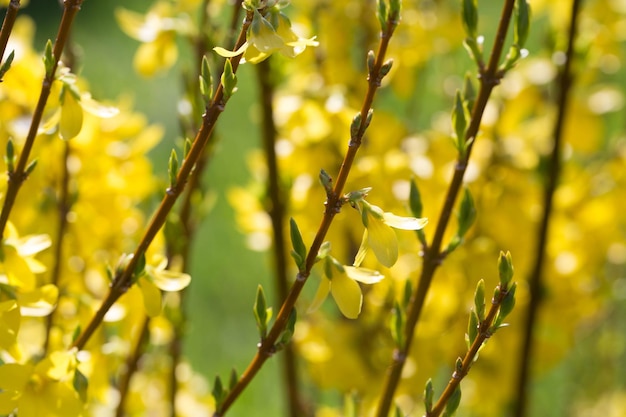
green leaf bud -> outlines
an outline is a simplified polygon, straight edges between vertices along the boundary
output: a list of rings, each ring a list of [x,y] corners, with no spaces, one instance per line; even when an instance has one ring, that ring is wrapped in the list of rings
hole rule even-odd
[[[172,149],[169,160],[168,165],[168,172],[170,185],[170,189],[174,189],[176,187],[177,183],[178,167],[179,169],[178,159],[176,151]]]
[[[231,390],[235,387],[239,380],[239,378],[238,376],[235,368],[232,368],[231,371],[229,383],[229,389]]]
[[[257,326],[260,336],[261,340],[264,340],[267,334],[268,310],[263,288],[260,284],[257,288],[256,298],[253,310]]]
[[[386,0],[378,0],[378,5],[377,14],[381,28],[382,31],[385,31],[387,22],[387,5]]]
[[[470,313],[468,324],[467,336],[467,340],[468,350],[470,349],[478,335],[479,323],[479,319],[477,313],[473,310],[471,310]]]
[[[25,170],[25,177],[27,177],[33,172],[37,165],[38,161],[39,160],[35,159],[28,164]]]
[[[215,400],[216,406],[216,410],[220,408],[226,396],[227,392],[224,390],[223,385],[219,376],[216,376],[212,391],[212,394]]]
[[[201,69],[201,73],[199,81],[200,87],[200,91],[205,103],[209,103],[213,96],[213,82],[212,75],[207,57],[203,56],[202,60]]]
[[[451,117],[453,129],[456,137],[455,145],[460,155],[464,157],[466,150],[465,133],[467,128],[468,116],[466,108],[462,99],[460,91],[457,90],[452,114]]]
[[[476,89],[472,80],[472,76],[469,73],[465,75],[464,81],[463,92],[463,97],[466,104],[466,107],[469,111],[473,108],[477,95]]]
[[[55,60],[53,54],[53,47],[52,43],[50,39],[48,39],[45,47],[43,61],[45,70],[46,78],[50,78],[53,76],[52,72],[55,65]]]
[[[404,325],[405,319],[404,314],[398,302],[396,302],[393,309],[390,324],[391,334],[394,341],[398,349],[403,349],[405,345],[404,336]]]
[[[7,166],[7,171],[10,173],[14,172],[15,154],[14,146],[12,138],[9,138],[7,142],[5,158],[5,162]]]
[[[275,347],[277,351],[281,349],[290,342],[295,332],[295,326],[297,319],[297,313],[295,307],[291,311],[286,324],[285,330],[282,332],[278,342]]]
[[[371,74],[374,68],[375,62],[375,54],[373,50],[369,50],[367,54],[367,62],[368,74]]]
[[[424,400],[425,410],[427,414],[431,412],[432,410],[434,395],[434,390],[433,386],[432,379],[429,378],[426,383],[424,393]]]
[[[185,138],[184,145],[184,149],[183,147],[184,153],[184,159],[186,159],[192,147],[193,143],[189,138]]]
[[[236,92],[237,78],[236,74],[233,71],[232,64],[230,59],[225,59],[224,70],[221,77],[221,81],[223,86],[223,91],[225,102]]]
[[[409,205],[412,215],[417,218],[421,218],[423,211],[423,204],[421,199],[421,195],[418,188],[417,184],[414,180],[410,182]]]
[[[88,381],[87,377],[77,368],[74,371],[74,375],[72,383],[74,390],[78,394],[81,401],[86,402],[87,399]]]
[[[135,263],[134,272],[133,282],[134,282],[145,273],[146,260],[145,253],[142,252]]]
[[[293,250],[292,255],[300,272],[304,271],[306,264],[307,249],[305,245],[297,224],[292,217],[290,220],[290,234]]]
[[[505,253],[501,251],[499,256],[498,263],[498,267],[500,283],[503,289],[506,289],[512,279],[514,272],[512,261],[512,257],[509,251]]]
[[[500,309],[498,313],[502,320],[508,316],[512,311],[515,305],[515,295],[517,284],[513,283],[511,287],[507,292],[500,306]]]
[[[470,192],[468,188],[465,188],[461,202],[459,211],[458,216],[458,228],[457,235],[462,239],[473,224],[476,218],[476,211],[473,199]]]
[[[362,119],[361,113],[359,111],[353,118],[352,123],[351,121],[350,132],[351,142],[357,139],[361,125]]]
[[[389,73],[393,65],[393,59],[389,59],[382,64],[380,71],[380,80]]]
[[[461,396],[461,389],[459,384],[453,393],[448,400],[444,411],[442,415],[444,417],[451,417],[454,415],[460,404]]]
[[[15,56],[15,52],[13,49],[5,61],[0,67],[0,81],[1,83],[3,78],[10,68]]]
[[[478,283],[475,291],[474,298],[474,303],[477,317],[480,323],[485,320],[485,304],[486,306],[485,297],[485,287],[484,280],[481,279]]]
[[[402,0],[390,0],[389,5],[388,20],[391,25],[395,28],[399,23],[400,19],[402,4]]]
[[[462,21],[464,29],[469,38],[477,38],[478,15],[478,11],[477,0],[462,0]]]
[[[323,169],[320,170],[319,178],[320,182],[324,188],[328,197],[333,190],[332,183],[332,177]]]
[[[402,305],[405,310],[408,309],[413,292],[413,287],[412,283],[410,279],[407,279],[405,282],[403,296],[403,301]]]
[[[514,25],[514,43],[521,48],[523,48],[525,44],[528,37],[530,24],[530,6],[526,0],[516,0],[516,9]]]

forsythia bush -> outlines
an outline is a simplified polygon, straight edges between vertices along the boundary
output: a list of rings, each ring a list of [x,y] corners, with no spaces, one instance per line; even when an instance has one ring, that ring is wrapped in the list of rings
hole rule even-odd
[[[76,73],[74,46],[68,39],[72,23],[92,1],[66,0],[55,43],[33,45],[34,22],[19,14],[20,1],[10,1],[1,34],[0,134],[5,151],[0,225],[0,416],[224,415],[270,357],[283,363],[285,377],[272,403],[286,401],[289,416],[453,416],[543,415],[559,405],[562,415],[618,415],[626,404],[623,381],[596,387],[591,379],[557,392],[567,398],[542,408],[533,390],[539,371],[566,363],[576,344],[624,309],[626,146],[623,118],[623,63],[626,4],[622,1],[508,0],[501,2],[405,0],[289,2],[285,0],[157,0],[145,11],[119,7],[114,14],[122,31],[139,43],[132,65],[141,76],[154,77],[171,70],[181,57],[191,60],[178,104],[181,138],[170,154],[167,179],[156,176],[146,153],[165,138],[163,128],[133,110],[129,100],[90,96],[88,81]],[[201,178],[219,140],[213,129],[223,111],[241,112],[228,101],[235,94],[250,94],[237,84],[240,65],[254,66],[260,104],[256,116],[263,145],[249,155],[250,182],[228,190],[228,198],[250,250],[272,254],[278,304],[269,306],[262,286],[250,302],[259,332],[258,350],[244,373],[199,376],[180,354],[184,340],[186,291],[193,291],[190,254],[200,222],[211,216]],[[589,360],[623,362],[623,335],[603,332],[603,345],[586,342]]]

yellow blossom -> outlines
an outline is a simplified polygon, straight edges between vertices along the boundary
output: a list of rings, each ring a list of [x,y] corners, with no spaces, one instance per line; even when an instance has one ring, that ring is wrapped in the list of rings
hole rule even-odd
[[[52,243],[48,235],[31,235],[20,237],[15,227],[9,222],[6,227],[5,233],[6,237],[2,243],[0,250],[2,256],[1,261],[0,278],[0,282],[4,282],[12,286],[19,287],[29,291],[36,287],[35,274],[44,272],[46,268],[42,263],[34,259],[34,255],[49,247]]]
[[[359,266],[362,262],[369,248],[371,248],[381,264],[387,267],[393,266],[396,262],[398,258],[398,244],[396,235],[392,228],[407,230],[421,230],[428,222],[427,218],[404,217],[398,216],[392,213],[385,212],[378,206],[372,205],[361,199],[355,203],[357,208],[361,213],[363,225],[366,227],[360,247],[355,259],[354,265]]]
[[[380,281],[385,277],[377,271],[364,268],[343,265],[330,255],[324,255],[324,269],[325,273],[311,305],[310,310],[314,310],[318,308],[326,298],[329,292],[331,293],[340,310],[345,317],[352,319],[356,319],[361,311],[363,298],[360,286],[357,281],[367,284],[372,284]]]
[[[235,57],[244,53],[244,60],[255,64],[265,60],[275,52],[279,52],[284,55],[293,58],[304,51],[307,46],[318,46],[318,42],[313,39],[315,38],[307,39],[298,37],[291,29],[291,24],[288,18],[278,11],[272,11],[268,14],[269,20],[255,9],[253,20],[247,35],[247,40],[240,48],[235,51],[229,51],[220,47],[213,48],[220,55],[227,58]],[[270,23],[271,19],[275,24]]]

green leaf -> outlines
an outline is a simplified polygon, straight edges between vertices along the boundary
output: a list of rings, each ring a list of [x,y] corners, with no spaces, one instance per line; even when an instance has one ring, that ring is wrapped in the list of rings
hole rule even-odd
[[[515,305],[515,294],[517,286],[515,282],[507,292],[500,306],[500,309],[498,313],[498,318],[500,319],[498,324],[501,324],[504,319],[511,313]]]
[[[233,368],[231,371],[229,385],[229,389],[231,390],[235,387],[239,380],[239,378],[235,369]]]
[[[202,60],[201,69],[201,74],[199,77],[200,91],[203,98],[206,104],[210,102],[213,97],[213,83],[212,74],[209,65],[209,61],[205,55]]]
[[[422,217],[423,209],[423,204],[421,199],[421,195],[418,188],[417,184],[414,180],[410,182],[409,205],[411,212],[414,217],[418,218]]]
[[[253,310],[257,326],[260,335],[261,341],[265,339],[267,335],[268,310],[263,288],[260,284],[257,289],[256,298]]]
[[[74,372],[73,383],[73,387],[79,396],[82,402],[85,403],[87,400],[88,380],[86,376],[77,368],[76,368]]]
[[[168,166],[168,170],[170,186],[170,189],[174,189],[177,184],[177,178],[179,165],[176,150],[172,149],[169,159]]]
[[[501,251],[499,256],[498,263],[498,267],[500,283],[503,289],[506,289],[512,279],[514,272],[512,261],[512,257],[509,251],[505,253]]]
[[[434,390],[433,386],[432,379],[429,378],[426,383],[424,393],[424,401],[425,409],[426,413],[430,413],[432,410],[434,395]]]
[[[455,146],[461,156],[464,156],[466,151],[466,144],[465,135],[468,119],[469,118],[467,109],[462,99],[460,91],[457,90],[452,114],[451,116],[452,124],[456,139]]]
[[[389,2],[389,6],[388,19],[389,23],[393,25],[394,27],[398,25],[400,20],[400,16],[402,7],[402,1],[400,0],[390,0]]]
[[[142,252],[139,257],[135,265],[134,272],[134,276],[133,278],[134,282],[145,273],[146,260],[145,253]]]
[[[9,138],[7,142],[5,158],[5,162],[7,166],[7,171],[10,173],[14,172],[15,154],[14,146],[12,138]]]
[[[442,415],[444,417],[451,417],[454,415],[460,404],[461,396],[461,389],[459,384],[453,393],[448,400],[444,411]]]
[[[476,88],[475,88],[471,74],[467,73],[464,78],[463,95],[464,100],[466,104],[466,108],[471,111],[473,108],[477,95]]]
[[[33,172],[37,165],[38,161],[39,160],[35,159],[28,164],[24,172],[25,176],[26,177],[27,177]]]
[[[214,384],[212,391],[212,394],[215,400],[216,404],[216,409],[218,409],[219,410],[227,394],[227,393],[224,389],[222,382],[219,376],[216,376]]]
[[[404,288],[403,297],[403,301],[402,305],[405,310],[408,309],[413,292],[413,287],[412,283],[410,279],[406,279]]]
[[[55,65],[55,60],[53,56],[53,47],[52,43],[50,39],[48,39],[45,47],[43,61],[45,70],[46,78],[50,78],[53,76],[52,72]]]
[[[527,40],[529,32],[530,22],[530,6],[526,0],[517,0],[516,3],[514,27],[514,43],[521,48],[523,48]]]
[[[221,77],[221,81],[223,86],[223,91],[225,102],[236,92],[237,78],[236,74],[233,71],[231,60],[226,58],[224,66],[224,70]]]
[[[469,318],[467,334],[467,344],[468,350],[470,349],[478,335],[479,321],[477,313],[471,309]]]
[[[478,283],[475,291],[474,298],[474,304],[476,312],[479,322],[484,321],[485,317],[485,287],[484,280],[481,279]]]
[[[192,147],[193,143],[189,138],[185,138],[183,151],[183,159],[186,159]]]
[[[398,349],[403,349],[405,345],[404,336],[404,330],[405,316],[403,311],[398,302],[396,302],[394,308],[392,309],[392,313],[390,325],[391,333],[393,339]]]
[[[478,15],[478,11],[477,0],[462,0],[462,21],[464,29],[469,38],[477,38]]]
[[[9,70],[14,59],[15,53],[14,49],[9,55],[5,61],[0,67],[0,82],[1,82],[4,76],[8,71]]]
[[[383,30],[384,32],[386,28],[387,18],[387,7],[386,0],[378,0],[377,17],[378,17],[382,32]]]
[[[290,313],[285,329],[281,334],[278,342],[275,346],[276,351],[280,350],[290,342],[295,332],[295,326],[297,319],[297,312],[295,308],[293,308]]]
[[[290,234],[293,250],[292,255],[300,272],[304,271],[306,267],[307,248],[304,243],[303,239],[296,222],[293,218],[290,218]]]
[[[462,239],[466,233],[473,224],[476,218],[476,211],[473,199],[470,192],[468,188],[465,188],[461,202],[459,211],[458,216],[458,228],[457,235]]]

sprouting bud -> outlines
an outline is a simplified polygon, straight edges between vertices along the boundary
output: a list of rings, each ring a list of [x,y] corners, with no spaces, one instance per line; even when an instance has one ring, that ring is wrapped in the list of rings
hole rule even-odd
[[[201,74],[199,77],[199,81],[200,91],[203,98],[207,105],[213,97],[213,82],[208,60],[205,55],[202,60],[201,70]]]
[[[48,39],[45,47],[43,61],[45,70],[46,78],[50,78],[53,76],[52,72],[55,65],[55,60],[53,56],[53,47],[52,43],[50,39]]]
[[[212,394],[215,400],[216,405],[216,409],[219,409],[225,398],[227,393],[224,389],[223,385],[219,376],[216,376],[212,391]]]
[[[353,118],[352,123],[351,121],[350,132],[351,142],[356,139],[359,133],[360,128],[362,119],[361,113],[359,111]]]
[[[400,20],[401,11],[402,5],[402,0],[390,0],[389,6],[388,19],[389,23],[395,28],[399,24]]]
[[[371,74],[373,70],[375,63],[375,55],[374,51],[370,50],[367,55],[367,62],[368,74]]]
[[[411,181],[410,185],[409,202],[410,209],[413,216],[418,218],[422,217],[423,209],[423,205],[418,187],[416,181]]]
[[[225,60],[224,70],[221,77],[221,81],[223,86],[223,91],[225,102],[236,92],[237,78],[236,74],[233,71],[232,65],[229,58]]]
[[[35,159],[31,161],[27,166],[24,173],[25,175],[25,177],[27,177],[33,172],[37,165],[38,160],[36,159]]]
[[[404,334],[404,330],[405,316],[403,311],[398,302],[396,302],[392,311],[392,314],[390,322],[390,328],[393,341],[394,340],[395,344],[398,349],[403,349],[405,345]]]
[[[444,411],[442,415],[444,417],[451,417],[454,415],[460,404],[461,398],[461,389],[459,384],[453,393],[448,400]]]
[[[10,137],[7,142],[5,158],[5,162],[7,166],[7,170],[10,174],[14,171],[15,153],[13,141]]]
[[[468,350],[470,349],[475,340],[478,335],[479,321],[477,313],[473,310],[472,310],[469,317],[467,333],[467,344]]]
[[[466,233],[473,224],[476,218],[476,211],[473,199],[470,192],[468,188],[465,188],[461,202],[459,211],[458,216],[458,231],[457,233],[460,238],[464,237]]]
[[[185,138],[183,151],[184,159],[186,159],[192,147],[193,143],[189,138]]]
[[[268,313],[271,313],[271,308],[268,309],[264,292],[263,288],[260,284],[257,289],[256,298],[253,310],[257,326],[260,336],[261,340],[264,340],[267,334],[267,325],[270,318]]]
[[[320,170],[319,178],[320,182],[324,188],[327,195],[327,196],[331,194],[333,189],[332,184],[332,179],[330,175],[323,169]]]
[[[305,270],[306,265],[307,249],[304,243],[300,231],[295,221],[292,217],[290,220],[290,235],[292,244],[292,248],[291,254],[295,261],[299,271],[301,272]]]
[[[465,134],[468,122],[468,113],[465,105],[462,99],[460,91],[457,90],[452,114],[451,116],[453,129],[456,137],[455,145],[460,155],[464,157],[466,150]]]
[[[425,410],[427,414],[431,412],[432,410],[434,395],[434,390],[433,386],[432,379],[429,378],[426,383],[424,393],[424,398]]]
[[[170,185],[170,189],[174,189],[177,184],[177,178],[179,165],[178,164],[178,159],[176,151],[172,149],[169,160],[168,165],[168,172]]]
[[[475,291],[474,298],[474,303],[477,316],[478,320],[482,322],[485,318],[485,287],[484,280],[481,279],[478,283]]]
[[[408,309],[413,292],[413,287],[412,283],[410,279],[406,279],[403,294],[403,301],[402,305],[405,310]]]
[[[473,108],[477,95],[475,87],[472,80],[472,76],[468,73],[466,74],[464,79],[463,94],[463,98],[466,104],[467,109],[470,110]]]
[[[530,6],[526,0],[516,0],[516,11],[514,25],[514,43],[521,48],[523,48],[525,44],[528,37],[530,22]]]
[[[135,264],[134,270],[133,281],[134,282],[136,282],[138,278],[142,276],[145,272],[146,260],[145,253],[142,252]]]
[[[81,401],[86,402],[87,399],[88,381],[87,377],[77,368],[75,368],[72,383],[74,390],[78,394]]]
[[[498,315],[502,322],[512,311],[515,305],[515,294],[517,286],[515,282],[507,292],[500,306],[500,309]]]
[[[235,368],[234,367],[231,371],[229,383],[229,389],[232,390],[238,382],[239,380],[239,376],[238,378],[237,372]]]
[[[278,342],[275,346],[276,351],[283,349],[291,340],[295,332],[295,326],[297,319],[297,312],[295,308],[292,308],[289,316],[287,322],[285,329],[281,334]]]
[[[379,85],[380,83],[385,76],[389,73],[393,65],[393,59],[389,59],[383,63],[380,69],[380,73],[377,81]]]
[[[477,37],[478,13],[477,0],[462,0],[462,21],[464,29],[468,37],[475,39]]]
[[[513,276],[514,272],[512,261],[512,257],[509,251],[505,253],[501,251],[499,256],[498,263],[498,267],[500,283],[503,289],[507,288]]]
[[[0,81],[1,83],[4,76],[8,71],[9,70],[14,59],[15,53],[15,51],[11,51],[11,52],[7,58],[2,64],[0,67]]]
[[[387,22],[387,5],[386,0],[378,0],[378,5],[377,14],[381,28],[382,31],[385,31]]]

